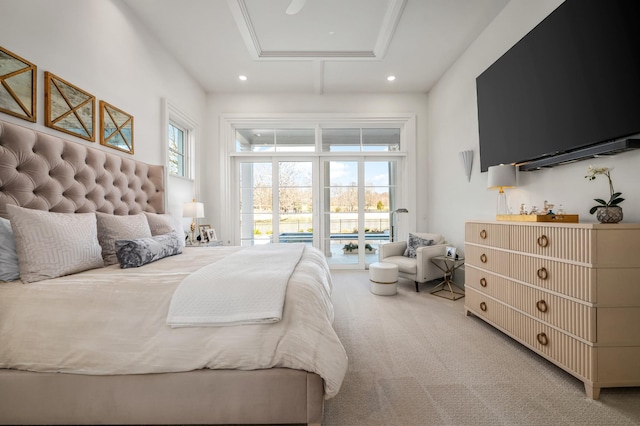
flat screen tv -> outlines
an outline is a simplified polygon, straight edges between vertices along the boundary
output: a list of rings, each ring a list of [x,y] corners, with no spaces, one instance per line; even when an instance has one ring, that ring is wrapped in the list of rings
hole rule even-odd
[[[489,166],[549,159],[548,165],[570,161],[579,157],[579,153],[601,146],[640,133],[640,14],[640,0],[567,0],[486,70],[476,78],[477,92],[481,170],[486,171]],[[620,150],[620,145],[615,145],[603,151]],[[621,149],[635,146],[632,141]],[[640,141],[636,140],[635,147],[640,147]]]

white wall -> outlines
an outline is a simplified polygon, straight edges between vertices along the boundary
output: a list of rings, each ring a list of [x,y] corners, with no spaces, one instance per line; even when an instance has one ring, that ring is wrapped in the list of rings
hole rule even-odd
[[[453,245],[462,248],[464,241],[464,221],[470,219],[495,219],[496,192],[486,190],[487,174],[479,172],[479,149],[475,78],[557,7],[563,0],[512,0],[481,35],[446,73],[428,95],[427,122],[428,160],[429,228],[444,233]],[[640,152],[634,151],[610,157],[592,159],[539,171],[519,173],[518,188],[507,191],[511,207],[517,212],[520,203],[541,207],[545,199],[556,205],[563,204],[566,213],[580,214],[580,222],[596,222],[595,217],[588,213],[594,198],[609,198],[608,182],[601,177],[591,182],[584,178],[588,165],[616,167],[612,174],[616,191],[621,191],[626,199],[622,204],[625,222],[640,222],[640,188],[637,184],[640,180]],[[458,151],[473,149],[475,153],[471,182],[467,182],[458,158]]]
[[[3,0],[0,4],[0,45],[34,64],[38,67],[37,98],[37,123],[32,123],[1,113],[0,119],[42,131],[113,153],[152,164],[164,164],[165,160],[162,138],[162,118],[161,98],[166,97],[198,122],[203,122],[206,99],[205,93],[181,67],[147,32],[120,0]],[[44,126],[44,71],[49,71],[63,79],[134,116],[134,156],[100,146],[98,131],[95,144]],[[174,214],[181,216],[181,200],[190,200],[193,196],[193,184],[174,184],[170,177],[168,184],[169,206]],[[98,108],[96,104],[96,129],[99,129]]]
[[[417,171],[417,208],[414,216],[416,223],[407,225],[407,229],[414,229],[420,231],[427,231],[427,209],[426,184],[427,174],[424,166],[427,152],[426,105],[426,94],[359,94],[337,95],[280,95],[276,94],[260,95],[243,95],[213,94],[208,96],[207,109],[208,113],[207,132],[210,136],[201,164],[220,164],[221,159],[219,154],[220,116],[226,113],[284,114],[289,113],[375,113],[379,114],[398,113],[409,113],[416,114],[417,138],[417,156],[408,160],[415,162]],[[222,223],[220,211],[225,208],[221,194],[227,189],[218,186],[218,169],[210,167],[202,167],[200,190],[204,200],[207,218],[212,219],[214,228],[219,229],[223,239],[228,239],[225,229],[238,222]]]

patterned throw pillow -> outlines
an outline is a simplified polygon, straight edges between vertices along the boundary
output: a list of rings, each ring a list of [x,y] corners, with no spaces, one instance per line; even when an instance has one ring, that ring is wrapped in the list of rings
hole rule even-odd
[[[182,253],[183,249],[181,238],[175,231],[170,233],[151,237],[132,240],[117,240],[115,243],[116,255],[121,268],[132,268],[144,265],[166,257]]]
[[[21,278],[24,283],[34,282],[58,277],[104,266],[97,237],[96,215],[92,213],[59,213],[23,208],[13,205],[6,205],[15,238]]]
[[[9,220],[0,217],[0,281],[11,281],[19,279],[19,266],[16,248],[16,244],[12,229]]]
[[[98,239],[102,248],[102,255],[105,266],[107,266],[118,263],[115,252],[116,252],[115,245],[116,240],[146,238],[152,236],[146,216],[142,213],[134,215],[115,215],[96,212],[98,235]]]
[[[429,239],[425,239],[410,233],[409,232],[409,237],[407,243],[407,247],[403,255],[406,257],[415,258],[417,255],[416,251],[418,247],[428,246],[433,245],[433,240]]]

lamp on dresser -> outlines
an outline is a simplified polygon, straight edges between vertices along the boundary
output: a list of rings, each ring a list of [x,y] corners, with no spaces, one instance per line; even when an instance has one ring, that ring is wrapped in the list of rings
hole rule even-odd
[[[512,188],[516,187],[516,166],[511,164],[500,164],[502,165],[492,166],[488,168],[488,189],[498,189],[499,191],[497,201],[497,206],[496,215],[505,215],[510,214],[506,196],[504,189],[507,188]]]
[[[196,240],[195,237],[196,219],[204,217],[204,207],[202,202],[196,202],[195,197],[192,202],[188,202],[184,203],[183,208],[183,217],[188,217],[192,218],[192,222],[190,226],[190,240],[191,244],[194,244]]]

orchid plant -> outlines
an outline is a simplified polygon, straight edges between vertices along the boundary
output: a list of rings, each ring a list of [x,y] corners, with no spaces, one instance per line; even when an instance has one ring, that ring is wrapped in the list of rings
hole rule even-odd
[[[594,206],[590,209],[590,213],[593,214],[596,212],[599,207],[612,207],[617,206],[625,199],[620,197],[621,192],[615,192],[613,184],[611,177],[611,172],[614,168],[602,167],[599,168],[595,167],[589,166],[587,174],[585,178],[589,180],[595,180],[598,175],[603,175],[607,177],[609,184],[610,193],[610,197],[609,201],[605,201],[602,199],[594,199],[599,205]]]

